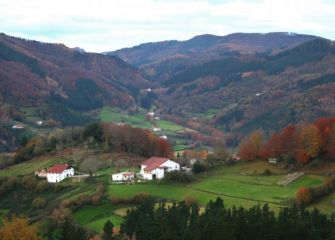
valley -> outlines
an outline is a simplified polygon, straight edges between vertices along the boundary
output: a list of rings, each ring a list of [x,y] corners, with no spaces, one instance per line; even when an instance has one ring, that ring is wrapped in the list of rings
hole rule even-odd
[[[131,212],[153,203],[152,216],[158,208],[165,213],[185,204],[191,214],[198,208],[200,218],[205,217],[214,201],[219,205],[222,198],[226,209],[251,209],[267,204],[274,217],[280,217],[282,213],[306,205],[307,210],[313,212],[316,207],[327,220],[334,214],[335,188],[334,144],[335,140],[335,90],[335,50],[333,41],[312,35],[280,33],[256,34],[237,33],[225,36],[201,35],[185,41],[169,41],[145,44],[112,52],[88,53],[59,44],[45,43],[13,37],[4,34],[0,36],[0,226],[10,216],[24,216],[33,223],[38,223],[46,239],[58,231],[78,231],[78,235],[87,236],[102,235],[107,222],[112,221],[115,234],[131,226]],[[182,170],[172,174],[168,167],[155,166],[168,176],[148,182],[139,172],[141,164],[151,157],[161,157],[175,161]],[[45,176],[37,177],[38,173],[52,174],[47,170],[58,165],[74,168],[74,176],[67,175],[64,180],[54,183],[48,182]],[[112,174],[132,173],[136,179],[118,182],[112,180]],[[292,174],[298,177],[284,185]],[[162,210],[162,205],[167,206],[167,210]]]

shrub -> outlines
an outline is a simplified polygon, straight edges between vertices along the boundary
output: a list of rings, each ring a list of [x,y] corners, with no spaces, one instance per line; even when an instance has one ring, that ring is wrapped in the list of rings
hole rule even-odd
[[[264,177],[265,176],[268,176],[272,174],[272,171],[268,169],[265,169],[263,172]]]
[[[206,171],[207,168],[206,167],[204,164],[197,162],[193,164],[192,168],[192,172],[195,174],[196,174]]]
[[[21,180],[22,187],[23,187],[30,190],[34,190],[36,186],[38,183],[38,181],[35,176],[31,175],[26,175],[28,176],[24,176]]]
[[[169,172],[165,173],[164,180],[164,181],[168,182],[181,183],[188,183],[193,181],[194,179],[192,175],[188,173],[179,171],[171,171],[173,172]]]
[[[306,204],[310,203],[312,199],[311,196],[311,190],[308,188],[304,187],[300,187],[296,195],[296,200],[298,205],[305,204]]]
[[[130,203],[135,204],[140,204],[149,199],[152,198],[150,194],[146,192],[141,192],[136,194],[130,199]]]
[[[183,201],[184,201],[187,206],[190,206],[194,204],[197,204],[197,200],[193,197],[188,195],[186,196],[185,196]]]
[[[35,209],[39,209],[43,208],[46,204],[46,202],[45,198],[41,197],[37,197],[33,200],[32,205],[32,207]]]
[[[41,193],[47,191],[49,188],[50,187],[47,181],[43,180],[42,180],[40,181],[39,181],[35,187],[35,191],[39,193]]]

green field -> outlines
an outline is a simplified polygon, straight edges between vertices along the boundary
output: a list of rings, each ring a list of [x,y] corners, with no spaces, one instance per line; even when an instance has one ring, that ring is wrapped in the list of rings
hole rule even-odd
[[[0,209],[0,223],[1,225],[4,217],[9,211],[8,209]]]
[[[207,174],[203,174],[198,177],[197,181],[191,184],[167,184],[151,182],[128,185],[110,185],[108,189],[108,195],[126,198],[130,197],[140,192],[146,192],[159,198],[179,200],[183,200],[185,196],[193,196],[199,203],[203,205],[220,196],[224,199],[226,206],[241,205],[249,207],[259,203],[268,203],[275,208],[286,206],[290,202],[295,198],[296,191],[302,186],[306,187],[319,185],[324,181],[325,177],[321,175],[311,174],[307,174],[296,181],[290,184],[286,187],[277,185],[276,182],[287,173],[276,167],[271,166],[265,162],[257,162],[253,163],[241,163],[230,166],[223,166]],[[268,177],[261,174],[267,167],[274,173]]]
[[[145,116],[146,112],[144,110],[140,110],[139,114],[127,115],[122,113],[120,109],[108,107],[104,107],[100,112],[98,116],[98,117],[101,121],[108,122],[113,122],[115,123],[120,122],[124,122],[134,127],[149,129],[151,125],[150,121],[146,120]],[[159,128],[160,128],[164,131],[171,132],[175,132],[184,131],[185,129],[184,127],[172,122],[164,120],[157,120],[155,122]]]
[[[80,224],[98,232],[102,231],[104,225],[108,219],[113,223],[115,227],[119,228],[123,220],[122,215],[125,215],[121,212],[123,211],[118,211],[120,208],[121,210],[125,209],[118,206],[117,207],[107,203],[105,203],[98,206],[87,206],[83,207],[76,211],[73,215],[75,220]]]
[[[323,212],[331,214],[335,214],[335,193],[333,193],[329,195],[324,197],[315,203],[310,205],[309,208],[311,209],[316,208]]]
[[[66,160],[59,158],[51,158],[47,160],[34,160],[14,165],[4,169],[0,170],[0,176],[17,176],[30,174],[34,174],[35,171],[47,168],[57,163],[66,163]]]

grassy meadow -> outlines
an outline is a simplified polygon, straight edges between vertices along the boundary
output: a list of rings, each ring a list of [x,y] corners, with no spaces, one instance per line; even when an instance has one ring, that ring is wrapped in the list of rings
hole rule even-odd
[[[106,167],[97,171],[93,181],[72,182],[70,179],[60,183],[72,186],[65,191],[55,194],[53,201],[71,200],[76,199],[84,194],[89,195],[95,194],[97,190],[96,186],[99,181],[103,181],[107,183],[107,198],[101,205],[86,205],[76,210],[73,214],[75,220],[82,225],[98,232],[100,232],[108,217],[112,222],[117,229],[122,222],[122,218],[128,206],[117,204],[111,204],[106,200],[110,198],[128,199],[139,193],[147,193],[159,199],[163,199],[171,201],[176,200],[183,200],[187,197],[192,197],[203,207],[211,200],[221,197],[227,207],[238,206],[251,207],[258,204],[269,203],[269,206],[276,212],[282,207],[288,206],[293,203],[297,190],[302,186],[307,187],[321,185],[326,178],[326,169],[313,170],[307,173],[302,177],[286,186],[279,186],[276,182],[287,174],[287,170],[271,165],[264,161],[258,161],[256,162],[240,162],[235,164],[222,166],[208,172],[197,175],[194,182],[187,184],[175,184],[160,182],[143,182],[128,184],[118,184],[112,183],[110,179],[112,174],[116,171],[116,167]],[[50,157],[49,159],[34,160],[15,165],[7,169],[0,171],[0,176],[17,176],[31,174],[36,170],[49,166],[56,163],[63,162],[65,158]],[[318,202],[311,205],[309,208],[317,207],[322,211],[329,214],[334,212],[335,208],[333,203],[335,199],[335,194],[331,194],[323,198]],[[0,221],[9,210],[4,206],[0,211]],[[138,171],[138,169],[133,167],[128,169],[119,167],[118,171],[125,170]],[[271,175],[265,175],[264,172],[267,169],[271,171]]]
[[[119,206],[114,206],[110,204],[106,203],[104,203],[98,206],[85,206],[74,212],[73,216],[76,221],[80,224],[98,232],[101,232],[105,223],[108,219],[114,224],[114,227],[119,228],[123,220],[122,216],[125,214],[125,210],[124,212],[125,207]]]

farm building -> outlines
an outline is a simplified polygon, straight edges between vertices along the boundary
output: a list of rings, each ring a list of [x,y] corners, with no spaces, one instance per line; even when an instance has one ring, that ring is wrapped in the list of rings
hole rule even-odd
[[[156,157],[152,157],[149,159],[141,164],[141,169],[140,173],[144,179],[150,180],[157,179],[162,179],[164,176],[165,172],[178,171],[180,171],[180,164],[177,163],[167,158]]]
[[[47,170],[47,181],[51,183],[56,183],[61,181],[68,177],[70,177],[74,175],[74,170],[70,165],[66,164],[58,164],[51,167]]]
[[[276,158],[269,158],[268,162],[271,164],[277,165],[276,164],[278,163],[278,159]]]
[[[24,126],[19,124],[20,125],[14,125],[13,124],[12,129],[24,129]]]
[[[153,127],[152,130],[155,132],[163,130],[162,129],[157,127]]]
[[[47,178],[47,171],[44,169],[43,169],[39,171],[35,171],[35,176],[39,177],[40,178]]]
[[[117,173],[112,175],[112,181],[130,181],[134,179],[134,174],[135,176],[134,172],[120,172],[122,173]]]

